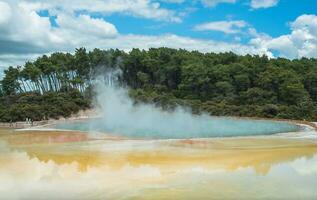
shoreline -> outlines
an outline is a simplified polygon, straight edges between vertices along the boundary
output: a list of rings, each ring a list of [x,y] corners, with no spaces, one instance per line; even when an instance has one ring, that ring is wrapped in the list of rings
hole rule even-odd
[[[233,116],[228,118],[232,118],[241,119],[258,120],[272,121],[279,122],[285,122],[290,123],[301,126],[302,127],[309,127],[315,131],[317,131],[317,122],[306,121],[302,120],[283,119],[273,118],[268,118],[252,117],[239,117],[238,117]]]
[[[7,122],[0,122],[0,128],[22,129],[32,128],[37,129],[37,128],[46,127],[60,122],[81,120],[97,118],[99,114],[97,114],[99,113],[95,110],[89,109],[91,110],[82,110],[80,111],[76,114],[74,114],[67,118],[64,118],[62,117],[58,119],[52,119],[37,121],[33,121],[33,123],[24,121],[16,122],[11,122],[13,123]]]

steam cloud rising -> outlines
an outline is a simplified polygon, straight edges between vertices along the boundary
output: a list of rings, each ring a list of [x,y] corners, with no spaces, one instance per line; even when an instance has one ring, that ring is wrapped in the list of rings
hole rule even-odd
[[[239,120],[231,118],[225,118],[213,117],[207,114],[197,115],[193,115],[188,111],[180,107],[172,112],[164,111],[150,104],[134,104],[133,100],[128,95],[127,89],[118,86],[114,83],[115,77],[119,72],[111,73],[106,76],[106,85],[100,83],[96,85],[97,97],[97,101],[102,111],[102,119],[90,121],[90,129],[97,130],[102,130],[107,132],[116,133],[126,136],[153,138],[186,138],[209,137],[255,135],[271,134],[281,132],[295,131],[296,127],[287,123],[281,123],[266,121],[261,121]]]

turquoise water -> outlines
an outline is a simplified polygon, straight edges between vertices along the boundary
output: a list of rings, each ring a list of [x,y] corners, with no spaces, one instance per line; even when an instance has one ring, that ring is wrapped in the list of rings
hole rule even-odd
[[[166,123],[161,124],[159,123],[134,126],[125,125],[125,123],[107,124],[105,119],[98,119],[82,120],[84,121],[62,123],[55,125],[55,128],[60,129],[72,130],[89,131],[96,132],[94,131],[109,133],[116,135],[135,138],[160,139],[177,139],[200,138],[225,137],[244,136],[270,135],[278,133],[294,132],[299,131],[299,126],[286,122],[280,122],[265,120],[254,120],[238,119],[222,117],[223,118],[215,117],[209,117],[207,118],[197,118],[177,124],[173,123],[170,124]]]

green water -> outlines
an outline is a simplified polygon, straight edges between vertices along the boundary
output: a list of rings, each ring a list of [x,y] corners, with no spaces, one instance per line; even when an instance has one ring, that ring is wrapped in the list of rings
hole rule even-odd
[[[165,121],[144,125],[124,123],[110,124],[105,121],[106,120],[100,119],[87,120],[76,122],[70,122],[57,124],[54,128],[61,129],[87,131],[94,131],[110,133],[128,137],[137,138],[168,139],[195,138],[229,137],[242,136],[247,136],[270,135],[279,133],[294,132],[299,131],[299,126],[286,122],[280,122],[265,120],[254,120],[238,119],[222,117],[223,118],[215,117],[202,118],[198,117],[187,121],[173,121],[172,119],[170,124],[168,119]]]

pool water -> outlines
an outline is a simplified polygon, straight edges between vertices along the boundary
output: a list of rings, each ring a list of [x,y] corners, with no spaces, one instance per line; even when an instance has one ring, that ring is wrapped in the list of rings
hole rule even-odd
[[[64,122],[55,125],[55,128],[60,129],[86,131],[111,133],[120,136],[136,138],[157,139],[177,139],[200,138],[225,137],[269,135],[280,133],[294,132],[299,131],[300,127],[297,125],[287,122],[282,122],[266,120],[256,120],[240,119],[224,117],[210,117],[206,118],[197,116],[187,121],[178,120],[168,123],[169,119],[168,119],[154,123],[150,120],[151,123],[143,124],[138,124],[138,120],[134,120],[134,124],[121,122],[119,123],[107,123],[107,121],[101,118],[97,119],[90,119],[73,122]]]
[[[108,140],[106,135],[94,139],[94,134],[70,131],[24,131],[0,130],[0,199],[10,200],[29,199],[67,200],[72,199],[87,200],[120,199],[124,200],[141,199],[157,200],[166,199],[242,199],[249,200],[260,199],[317,199],[317,145],[316,140],[310,139],[279,137],[229,138],[183,140]]]

